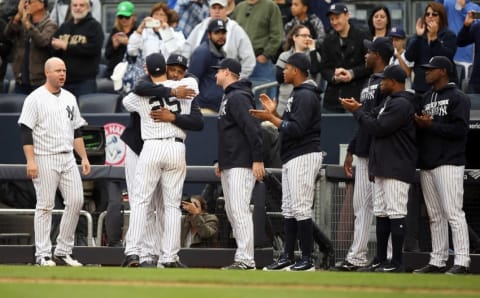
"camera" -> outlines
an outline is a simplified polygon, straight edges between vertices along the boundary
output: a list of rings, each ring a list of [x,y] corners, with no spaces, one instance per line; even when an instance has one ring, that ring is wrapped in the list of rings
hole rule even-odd
[[[160,24],[160,20],[154,19],[150,19],[145,22],[145,27],[149,28],[153,28],[160,27],[161,23]]]
[[[188,196],[187,198],[183,198],[180,205],[180,209],[184,212],[186,212],[186,211],[183,207],[183,202],[186,202],[191,203],[191,200]]]

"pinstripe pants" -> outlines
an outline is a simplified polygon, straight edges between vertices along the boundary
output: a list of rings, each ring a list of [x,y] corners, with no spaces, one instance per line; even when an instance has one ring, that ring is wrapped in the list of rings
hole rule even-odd
[[[315,181],[321,167],[323,158],[321,152],[315,152],[302,155],[292,159],[282,166],[282,215],[286,218],[294,218],[298,221],[304,220],[312,218],[312,212],[314,196]]]
[[[54,208],[55,194],[58,187],[64,199],[65,209],[61,219],[55,254],[58,255],[64,255],[71,254],[74,245],[75,231],[84,199],[83,194],[83,188],[80,174],[74,158],[73,151],[69,153],[50,155],[36,155],[35,158],[39,172],[38,178],[32,180],[35,188],[37,201],[34,219],[35,243],[36,248],[35,257],[51,256],[51,242],[50,237],[52,218],[52,209]]]
[[[158,262],[173,262],[178,260],[178,252],[180,248],[180,228],[181,216],[180,205],[184,180],[186,173],[185,148],[185,144],[169,140],[146,140],[138,161],[135,171],[135,185],[133,188],[133,194],[135,202],[131,212],[130,223],[126,238],[126,243],[125,254],[129,255],[133,254],[140,255],[142,248],[142,237],[146,229],[148,209],[151,208],[152,199],[154,192],[158,185],[161,189],[165,214],[162,224],[163,227],[168,226],[161,238],[161,250],[163,253],[162,259]]]
[[[404,218],[407,214],[408,191],[409,191],[410,184],[396,179],[380,177],[375,177],[375,184],[374,191],[375,189],[374,204],[374,214],[378,217],[387,217],[391,219]]]
[[[354,231],[353,240],[346,257],[347,261],[357,266],[366,266],[368,262],[367,256],[368,250],[368,244],[373,217],[373,204],[372,199],[374,191],[374,183],[369,181],[368,164],[368,158],[357,157],[355,175],[355,179],[353,199],[354,223]]]
[[[454,264],[467,267],[470,265],[468,228],[463,208],[463,184],[464,166],[443,165],[431,170],[422,170],[420,173],[421,185],[430,220],[430,226],[432,242],[432,251],[429,264],[441,267],[445,265],[448,258],[448,225],[450,224],[455,255]]]
[[[221,170],[221,180],[225,201],[225,208],[227,216],[232,227],[233,233],[236,240],[237,248],[234,259],[235,262],[242,262],[250,266],[255,266],[254,253],[254,234],[252,212],[250,208],[250,204],[252,193],[255,183],[255,179],[251,168],[234,168]]]

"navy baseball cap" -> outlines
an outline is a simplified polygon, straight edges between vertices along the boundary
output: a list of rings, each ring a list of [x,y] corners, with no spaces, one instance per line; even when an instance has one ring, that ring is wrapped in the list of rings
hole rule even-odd
[[[390,37],[402,38],[402,39],[406,38],[406,34],[404,30],[400,27],[392,27],[388,35]]]
[[[221,60],[218,66],[211,66],[212,68],[219,69],[227,69],[238,76],[240,76],[241,70],[241,65],[237,60],[230,58],[226,58],[222,60]]]
[[[213,19],[209,22],[207,30],[209,32],[215,32],[222,31],[222,30],[226,32],[227,30],[225,21],[221,19]]]
[[[390,65],[385,68],[383,73],[378,76],[384,79],[392,79],[396,81],[404,84],[407,76],[405,72],[401,67],[400,65]]]
[[[329,14],[333,14],[337,15],[343,13],[348,13],[348,8],[345,4],[341,3],[334,3],[336,4],[331,4],[327,13],[327,16],[331,15]]]
[[[286,61],[284,60],[280,60],[285,63],[293,66],[297,68],[303,72],[303,73],[308,75],[308,71],[309,71],[311,66],[310,59],[303,53],[293,53]]]
[[[382,54],[382,56],[385,55],[392,56],[394,52],[394,50],[392,42],[389,38],[385,37],[379,37],[372,41],[365,39],[363,41],[364,47],[373,52],[376,52]]]
[[[445,68],[449,74],[453,70],[453,65],[449,58],[448,58],[444,56],[435,56],[430,59],[429,64],[425,64],[419,65],[423,68],[430,69],[436,69]]]
[[[149,74],[153,76],[158,75],[164,74],[166,71],[166,66],[164,56],[160,53],[155,53],[148,55],[146,58],[146,66]]]
[[[167,65],[179,65],[185,68],[186,70],[188,67],[188,59],[180,54],[172,53],[168,58],[166,64]]]

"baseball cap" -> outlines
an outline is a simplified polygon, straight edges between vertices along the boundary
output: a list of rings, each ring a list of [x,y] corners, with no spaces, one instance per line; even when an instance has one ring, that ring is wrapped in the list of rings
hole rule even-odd
[[[401,83],[405,83],[406,75],[405,71],[402,69],[400,65],[390,65],[385,68],[383,73],[378,76],[384,79],[392,79],[396,81]]]
[[[123,1],[119,3],[117,7],[117,16],[122,16],[131,17],[135,10],[133,3],[129,1]]]
[[[452,71],[453,67],[452,63],[449,58],[448,58],[444,56],[435,56],[430,59],[429,64],[425,64],[419,65],[423,68],[430,69],[434,69],[445,68],[449,74]]]
[[[392,56],[394,52],[394,50],[392,42],[389,38],[385,37],[378,37],[373,41],[367,40],[369,39],[364,39],[363,42],[364,46],[370,51],[380,53],[383,57],[384,55],[388,56]]]
[[[223,30],[223,31],[227,31],[225,21],[221,19],[213,19],[209,22],[207,30],[209,32],[217,32]]]
[[[341,3],[334,3],[336,4],[331,4],[328,10],[327,15],[328,16],[331,14],[335,14],[337,15],[343,13],[348,13],[348,8],[345,4]]]
[[[222,60],[221,60],[218,66],[212,66],[212,68],[219,69],[227,69],[238,76],[240,76],[241,69],[241,65],[237,60],[230,58],[226,58]]]
[[[167,65],[179,65],[185,68],[186,70],[188,67],[188,62],[187,58],[179,54],[172,53],[168,58],[166,64]]]
[[[227,0],[212,0],[210,1],[209,2],[209,7],[213,6],[214,4],[218,4],[222,6],[223,7],[227,7],[228,5]]]
[[[392,27],[389,33],[388,34],[389,37],[405,38],[406,38],[406,34],[404,30],[400,27]]]
[[[309,59],[305,54],[301,53],[293,53],[286,61],[284,60],[280,60],[283,62],[287,64],[289,64],[297,68],[303,72],[303,73],[308,74],[311,64]]]
[[[146,66],[149,74],[153,76],[158,75],[164,74],[166,70],[166,66],[164,56],[160,53],[155,53],[148,55],[146,58]]]

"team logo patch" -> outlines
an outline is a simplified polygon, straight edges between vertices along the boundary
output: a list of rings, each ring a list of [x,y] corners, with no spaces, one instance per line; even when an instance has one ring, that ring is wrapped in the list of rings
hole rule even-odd
[[[117,123],[108,123],[104,125],[106,141],[105,152],[106,157],[105,160],[105,165],[123,165],[125,160],[126,152],[126,144],[122,141],[120,137],[124,130],[125,130],[125,126],[121,124]]]

